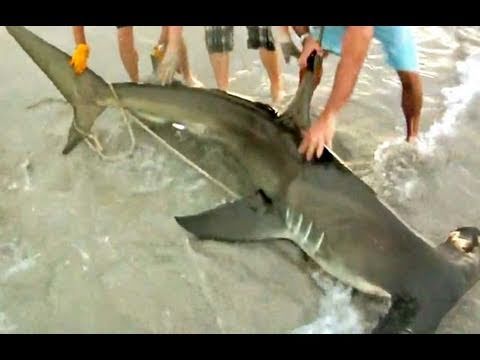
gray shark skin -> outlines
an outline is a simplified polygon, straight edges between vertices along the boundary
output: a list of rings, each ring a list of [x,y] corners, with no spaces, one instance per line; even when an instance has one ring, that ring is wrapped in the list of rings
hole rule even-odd
[[[270,107],[216,90],[188,88],[180,85],[161,86],[126,83],[111,84],[119,100],[119,104],[108,84],[90,70],[77,77],[69,66],[69,56],[23,27],[6,27],[8,31],[74,108],[74,118],[63,154],[71,152],[90,131],[97,117],[108,107],[123,107],[161,136],[168,133],[161,124],[167,121],[183,124],[188,131],[206,140],[221,142],[245,170],[244,176],[250,180],[250,188],[241,192],[242,199],[196,215],[175,218],[177,223],[198,238],[227,241],[259,241],[279,238],[291,240],[329,273],[360,291],[381,296],[390,296],[392,300],[390,311],[378,324],[374,333],[427,333],[434,332],[442,318],[479,279],[480,267],[479,230],[473,227],[458,228],[450,233],[446,241],[436,248],[432,247],[402,221],[370,188],[351,172],[332,150],[326,149],[320,159],[310,163],[305,162],[297,152],[302,130],[310,124],[309,107],[314,88],[314,74],[320,60],[313,54],[294,99],[284,114],[279,115]],[[169,136],[169,143],[175,147],[175,137]]]

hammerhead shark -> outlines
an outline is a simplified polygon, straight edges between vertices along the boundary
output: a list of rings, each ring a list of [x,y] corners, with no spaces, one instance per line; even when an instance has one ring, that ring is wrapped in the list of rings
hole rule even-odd
[[[326,147],[320,159],[307,163],[297,151],[304,129],[310,125],[309,111],[319,57],[312,54],[295,96],[285,112],[279,114],[269,106],[217,90],[192,88],[177,84],[164,86],[149,84],[120,83],[108,84],[90,69],[78,77],[69,66],[69,55],[22,27],[10,27],[6,29],[73,107],[74,116],[63,154],[68,154],[89,134],[98,116],[108,107],[121,107],[135,116],[156,133],[162,134],[165,122],[183,124],[186,130],[208,141],[219,141],[243,168],[250,185],[241,190],[241,198],[202,213],[175,218],[178,224],[201,240],[240,241],[267,241],[271,239],[288,239],[300,248],[324,270],[345,283],[363,292],[392,298],[390,309],[374,328],[373,333],[430,333],[435,331],[443,317],[478,280],[480,275],[479,228],[466,226],[453,229],[441,245],[434,247],[411,228],[360,179],[348,167],[331,149]],[[175,137],[170,137],[170,145],[175,146]]]

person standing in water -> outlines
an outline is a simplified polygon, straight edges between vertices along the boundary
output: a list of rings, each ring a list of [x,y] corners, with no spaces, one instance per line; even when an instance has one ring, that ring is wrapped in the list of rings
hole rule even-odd
[[[418,69],[418,59],[415,41],[411,29],[404,26],[306,26],[294,28],[302,40],[303,50],[299,59],[300,73],[306,68],[308,56],[314,51],[323,57],[328,53],[333,53],[341,57],[337,67],[333,87],[324,109],[306,132],[298,151],[305,155],[308,161],[315,156],[320,157],[325,146],[331,147],[335,131],[336,117],[351,96],[363,64],[368,52],[369,46],[373,38],[379,40],[386,55],[388,64],[397,72],[402,86],[402,98],[401,103],[406,122],[406,140],[411,143],[418,135],[423,98],[422,85]]]
[[[137,83],[139,82],[138,59],[138,55],[134,45],[133,26],[117,26],[118,34],[118,43],[120,56],[123,64],[128,74],[131,81]],[[86,39],[84,26],[73,26],[73,33],[76,46],[71,58],[70,64],[73,68],[76,74],[80,75],[85,71],[88,65],[88,60],[90,53],[90,49]]]
[[[203,87],[203,84],[193,75],[189,64],[187,48],[183,36],[183,27],[179,26],[163,26],[161,34],[157,44],[154,48],[151,55],[154,63],[156,63],[155,67],[160,81],[162,85],[172,83],[175,73],[183,74],[184,83],[188,86],[195,87]]]
[[[267,71],[270,81],[271,96],[274,103],[278,103],[281,99],[283,94],[282,89],[282,79],[281,68],[276,49],[273,34],[270,26],[247,26],[248,36],[247,45],[249,49],[258,49],[262,63]],[[233,50],[234,44],[234,26],[205,26],[205,37],[206,45],[209,55],[211,64],[213,68],[217,86],[220,90],[227,91],[229,86],[229,53]]]
[[[186,86],[195,86],[199,87],[203,85],[192,75],[187,58],[187,52],[182,33],[182,27],[178,26],[164,26],[159,40],[152,53],[156,63],[156,71],[162,86],[172,82],[176,70],[183,75]],[[137,83],[139,82],[138,56],[134,42],[133,26],[117,26],[118,32],[118,41],[120,56],[122,61],[131,81]],[[70,63],[76,74],[80,75],[87,69],[90,52],[90,48],[87,42],[85,32],[84,26],[73,26],[73,31],[76,47],[73,53]]]

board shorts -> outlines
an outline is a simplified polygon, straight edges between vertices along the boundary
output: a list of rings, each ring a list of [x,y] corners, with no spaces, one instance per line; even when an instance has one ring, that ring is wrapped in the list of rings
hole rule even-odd
[[[234,45],[234,26],[205,26],[205,38],[207,49],[209,53],[219,53],[232,52]],[[275,51],[275,43],[271,28],[271,26],[247,26],[248,33],[247,46],[250,49],[256,49],[263,48],[271,51]]]
[[[378,40],[382,45],[383,50],[386,56],[388,64],[397,71],[418,71],[418,55],[415,40],[411,28],[407,26],[374,26],[374,38]],[[322,39],[320,39],[321,30],[321,26],[309,26],[310,32],[317,40],[321,40],[322,47],[326,50],[337,55],[341,54],[343,36],[347,26],[324,26]]]

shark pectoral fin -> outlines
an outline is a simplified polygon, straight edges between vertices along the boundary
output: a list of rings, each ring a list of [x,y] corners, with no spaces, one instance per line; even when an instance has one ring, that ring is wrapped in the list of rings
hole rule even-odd
[[[181,217],[175,217],[177,223],[189,232],[193,234],[200,239],[209,239],[230,241],[259,240],[264,240],[283,237],[285,230],[285,226],[277,212],[274,209],[274,203],[262,191],[258,191],[255,195],[230,203],[222,205],[216,208],[196,215]]]
[[[74,107],[74,118],[71,125],[69,132],[67,143],[64,148],[62,152],[65,155],[69,153],[89,134],[94,123],[96,119],[105,109],[105,107],[98,106],[94,105],[79,105]]]

